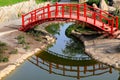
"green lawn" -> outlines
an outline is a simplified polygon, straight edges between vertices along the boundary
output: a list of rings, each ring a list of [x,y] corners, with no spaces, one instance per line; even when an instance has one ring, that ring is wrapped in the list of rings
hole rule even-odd
[[[27,0],[0,0],[0,6],[5,6],[14,4],[20,2],[25,1],[29,1]]]
[[[10,5],[24,1],[30,1],[28,0],[0,0],[0,6],[5,6]],[[36,0],[37,3],[46,2],[48,0]]]

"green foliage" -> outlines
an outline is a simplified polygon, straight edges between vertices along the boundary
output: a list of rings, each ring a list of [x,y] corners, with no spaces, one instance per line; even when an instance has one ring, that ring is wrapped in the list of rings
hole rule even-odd
[[[87,4],[90,5],[92,5],[94,3],[97,5],[99,5],[100,1],[101,0],[88,0]]]
[[[5,51],[6,49],[7,51],[7,44],[3,42],[0,41],[0,54],[4,53]]]
[[[92,5],[94,2],[98,7],[100,3],[100,0],[88,0],[87,4],[90,5]],[[108,4],[108,0],[105,0],[107,4]]]
[[[48,1],[46,0],[36,0],[36,1],[37,4]]]
[[[45,28],[47,32],[48,32],[54,35],[57,34],[59,34],[60,25],[61,24],[57,23],[58,24],[55,23],[51,24]]]
[[[0,6],[5,6],[14,4],[19,2],[26,1],[28,0],[0,0]]]
[[[76,40],[73,36],[72,39],[69,40],[65,46],[66,47],[62,50],[64,54],[71,56],[76,56],[74,55],[79,54],[83,55],[84,51],[84,46],[82,42],[78,41],[77,42],[77,38]]]
[[[11,54],[17,54],[18,52],[18,50],[17,49],[13,49],[10,53]]]
[[[42,35],[40,34],[44,34],[42,32],[34,29],[32,29],[30,30],[26,33],[35,37],[40,37]]]
[[[59,0],[52,0],[53,3],[57,2]]]
[[[30,47],[31,46],[27,45],[23,48],[26,50],[30,49]]]
[[[1,54],[0,55],[0,62],[5,62],[9,61],[8,57]]]
[[[18,35],[16,39],[18,40],[18,44],[22,44],[25,50],[27,50],[31,47],[27,44],[30,44],[25,41],[25,37],[23,35],[19,35],[19,37]],[[15,51],[16,53],[16,50]],[[14,51],[13,52],[14,54]]]
[[[19,37],[18,35],[16,39],[18,40],[18,44],[26,45],[24,44],[26,44],[25,37],[23,35],[19,35]]]
[[[84,22],[83,24],[73,24],[68,27],[65,32],[65,33],[69,38],[73,29],[74,30],[81,33],[90,32],[95,32],[91,29],[86,27],[85,26]]]

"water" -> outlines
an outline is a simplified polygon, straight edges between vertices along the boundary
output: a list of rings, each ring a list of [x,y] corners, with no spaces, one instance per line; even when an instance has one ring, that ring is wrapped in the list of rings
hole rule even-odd
[[[44,51],[37,55],[35,55],[33,56],[26,61],[19,67],[4,79],[5,80],[120,80],[120,76],[119,71],[112,68],[108,66],[101,63],[95,61],[91,59],[92,60],[79,60],[81,61],[76,60],[64,59],[60,57],[55,56]],[[60,27],[55,29],[59,30],[53,34],[57,39],[56,43],[52,46],[48,48],[50,50],[62,55],[73,56],[71,57],[78,56],[88,56],[83,53],[83,49],[84,49],[82,44],[75,40],[72,40],[72,39],[65,36],[65,32],[66,28],[72,23],[68,23],[66,24],[60,25]],[[79,47],[81,48],[78,48]]]

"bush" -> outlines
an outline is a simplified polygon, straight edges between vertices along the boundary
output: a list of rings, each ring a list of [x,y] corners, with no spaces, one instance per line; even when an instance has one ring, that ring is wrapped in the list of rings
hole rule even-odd
[[[16,39],[18,40],[18,44],[26,45],[24,44],[26,44],[25,37],[23,35],[19,35],[19,37],[18,35]]]
[[[7,50],[7,44],[3,42],[0,41],[0,53],[4,53],[5,50]]]
[[[17,49],[13,49],[10,53],[11,54],[17,54],[18,52],[18,50]]]
[[[5,56],[0,54],[0,62],[7,62],[9,60],[8,57]]]
[[[8,57],[4,57],[2,61],[3,62],[8,62],[9,61]]]
[[[30,49],[30,47],[31,46],[27,45],[23,48],[26,50]]]

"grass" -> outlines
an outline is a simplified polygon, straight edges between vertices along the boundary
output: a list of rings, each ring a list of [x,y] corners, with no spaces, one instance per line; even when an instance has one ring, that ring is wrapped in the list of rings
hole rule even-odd
[[[49,0],[36,0],[37,5],[39,3],[40,3],[48,1]]]
[[[28,0],[0,0],[0,6],[6,6],[15,4],[21,2],[26,1],[30,1]],[[36,0],[36,3],[40,3],[45,2],[48,0]]]
[[[0,6],[5,6],[12,5],[16,3],[18,3],[24,1],[29,1],[27,0],[0,0]]]

